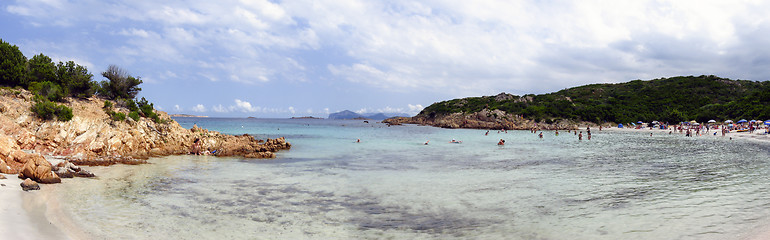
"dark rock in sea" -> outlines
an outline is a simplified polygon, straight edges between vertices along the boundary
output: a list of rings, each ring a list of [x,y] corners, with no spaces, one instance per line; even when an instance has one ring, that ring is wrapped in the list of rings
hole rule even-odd
[[[40,187],[37,182],[33,181],[32,180],[28,178],[29,179],[24,180],[20,185],[24,191],[35,190],[39,190],[40,188]]]
[[[57,166],[54,166],[54,172],[62,178],[72,178],[76,176],[79,177],[94,177],[94,174],[85,170],[74,164],[68,161],[59,163]]]
[[[69,170],[69,169],[63,167],[59,167],[59,168],[53,171],[61,178],[73,178],[74,176],[74,172]]]
[[[84,177],[89,178],[94,177],[96,176],[92,173],[82,169],[81,170],[76,172],[75,175],[75,176],[80,177]]]

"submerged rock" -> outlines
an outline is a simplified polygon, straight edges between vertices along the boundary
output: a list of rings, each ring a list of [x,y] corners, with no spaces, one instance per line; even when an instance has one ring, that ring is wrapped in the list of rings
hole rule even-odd
[[[39,190],[40,188],[40,187],[37,182],[31,180],[31,179],[27,179],[20,183],[20,185],[24,191],[35,190]]]

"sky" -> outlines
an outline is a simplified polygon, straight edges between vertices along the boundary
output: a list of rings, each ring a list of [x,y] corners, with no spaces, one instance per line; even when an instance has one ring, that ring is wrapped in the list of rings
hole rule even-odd
[[[401,113],[415,114],[432,103],[463,97],[493,95],[503,92],[519,95],[547,93],[591,83],[613,83],[678,76],[716,75],[724,78],[766,81],[770,76],[770,1],[652,0],[614,1],[592,0],[571,1],[545,0],[404,1],[344,0],[333,1],[203,0],[126,1],[96,0],[0,0],[0,38],[19,47],[28,59],[41,52],[56,61],[73,61],[88,68],[96,81],[106,80],[100,74],[110,65],[116,65],[143,80],[141,97],[145,97],[161,111],[211,116],[279,118],[297,116],[327,117],[329,113],[341,111]]]

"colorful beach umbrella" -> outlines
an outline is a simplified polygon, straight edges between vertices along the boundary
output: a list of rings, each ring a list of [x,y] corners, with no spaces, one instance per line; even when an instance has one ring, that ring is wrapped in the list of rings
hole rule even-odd
[[[734,121],[730,120],[726,120],[725,123],[731,123]]]
[[[713,120],[709,120],[708,123],[716,123],[716,121],[712,119]]]
[[[744,119],[743,119],[740,120],[736,123],[744,123],[748,121]]]
[[[642,124],[643,122],[642,121],[638,121],[637,123]]]

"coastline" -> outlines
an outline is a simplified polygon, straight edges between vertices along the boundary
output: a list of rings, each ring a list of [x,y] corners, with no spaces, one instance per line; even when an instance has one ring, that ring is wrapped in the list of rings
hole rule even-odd
[[[93,239],[87,233],[74,222],[72,218],[59,208],[59,202],[55,197],[56,185],[45,184],[41,186],[41,190],[25,192],[18,187],[21,180],[14,175],[2,174],[8,179],[0,179],[0,183],[7,185],[0,188],[0,202],[5,203],[0,208],[0,212],[4,217],[0,225],[0,232],[6,233],[9,239]],[[722,139],[726,140],[730,137],[737,139],[744,139],[748,141],[757,141],[770,144],[770,135],[750,134],[746,132],[740,133],[736,132],[728,133],[724,138],[718,132],[717,136],[710,135],[714,132],[708,132],[710,134],[693,137],[695,139]],[[751,229],[747,229],[744,236],[736,236],[736,239],[766,239],[770,234],[770,225],[766,225]],[[635,129],[610,127],[601,130],[611,132],[632,132],[639,133],[641,138],[652,133],[656,135],[662,134],[667,135],[669,130],[653,129]],[[592,133],[600,133],[597,127],[591,126]],[[584,131],[586,126],[579,128]],[[65,183],[69,185],[78,183]],[[673,132],[671,136],[678,134]]]
[[[725,136],[721,136],[721,132],[717,132],[716,136],[713,135],[714,131],[710,131],[706,134],[702,134],[701,136],[694,136],[694,138],[700,138],[704,137],[712,139],[718,138],[722,138],[726,140],[730,140],[730,138],[737,139],[742,139],[750,141],[760,142],[765,143],[770,143],[770,134],[764,134],[764,129],[760,129],[760,130],[753,133],[745,132],[737,132],[733,131],[725,134]],[[673,131],[666,129],[653,129],[645,128],[639,129],[610,127],[612,128],[603,128],[602,132],[603,131],[613,131],[636,132],[668,134],[668,131]],[[672,132],[672,135],[684,135],[684,133]],[[580,129],[584,130],[586,127],[581,127]],[[599,130],[597,129],[591,129],[594,130]]]

